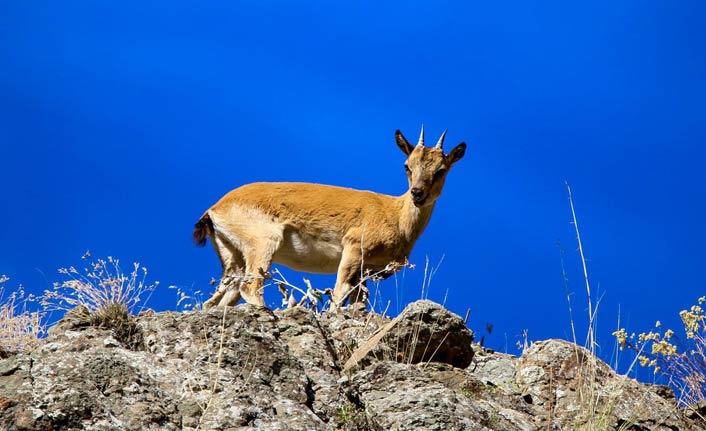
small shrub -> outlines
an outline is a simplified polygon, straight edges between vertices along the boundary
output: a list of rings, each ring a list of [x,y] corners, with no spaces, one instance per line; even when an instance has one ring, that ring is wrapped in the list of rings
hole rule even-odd
[[[44,331],[40,313],[28,311],[26,307],[27,300],[32,299],[25,296],[24,291],[21,287],[4,299],[4,283],[8,281],[8,277],[4,275],[0,275],[0,357],[10,354],[18,353],[31,350],[37,347],[39,339],[42,335]]]
[[[132,271],[128,274],[121,269],[119,260],[109,256],[107,260],[99,259],[90,262],[80,271],[73,267],[61,268],[57,271],[68,279],[62,282],[54,282],[52,290],[46,290],[42,299],[42,305],[49,311],[55,310],[66,311],[78,306],[83,305],[92,313],[113,304],[121,304],[125,306],[129,314],[136,314],[138,304],[145,302],[159,284],[158,280],[151,284],[146,284],[147,268],[137,263],[133,263]],[[81,259],[86,260],[90,257],[90,253],[86,253]],[[143,301],[145,294],[147,298]]]
[[[655,374],[660,374],[666,377],[668,383],[679,395],[679,403],[684,406],[690,406],[706,399],[706,318],[702,304],[706,301],[706,297],[702,297],[688,310],[681,310],[680,315],[683,326],[684,337],[678,335],[673,329],[665,329],[658,320],[654,330],[646,333],[630,334],[623,328],[613,333],[620,345],[621,350],[626,348],[637,352],[637,359],[641,366],[652,368]]]
[[[461,388],[461,394],[465,397],[469,399],[477,399],[488,389],[490,389],[486,385],[479,381],[472,380],[465,383]]]
[[[132,350],[143,350],[144,346],[142,333],[137,325],[137,321],[133,316],[129,314],[126,304],[112,303],[91,314],[91,324],[97,327],[111,329],[116,339]]]
[[[90,262],[80,271],[73,266],[59,269],[59,273],[68,279],[54,284],[52,290],[45,291],[41,302],[47,311],[67,311],[76,307],[83,306],[90,312],[92,325],[112,329],[117,339],[132,348],[142,348],[142,339],[133,316],[138,313],[159,283],[158,280],[151,284],[146,283],[147,268],[137,263],[133,263],[131,273],[124,273],[118,260],[109,256],[107,260],[99,259]],[[85,260],[91,256],[89,252],[81,258]]]
[[[364,411],[360,408],[349,402],[347,402],[337,408],[335,419],[336,424],[339,429],[354,431],[368,431],[372,429],[366,416]]]

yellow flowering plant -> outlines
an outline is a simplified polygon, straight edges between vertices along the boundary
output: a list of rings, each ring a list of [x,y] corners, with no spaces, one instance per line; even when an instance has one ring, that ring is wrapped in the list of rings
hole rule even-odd
[[[638,353],[637,359],[641,366],[652,368],[655,374],[660,374],[666,377],[669,385],[679,394],[679,400],[682,405],[687,406],[693,405],[706,399],[706,317],[702,305],[706,300],[706,296],[702,296],[690,309],[681,311],[680,316],[684,329],[684,338],[680,337],[671,329],[663,329],[660,321],[656,322],[654,331],[637,334],[627,332],[623,327],[613,333],[617,340],[621,350],[628,348]]]

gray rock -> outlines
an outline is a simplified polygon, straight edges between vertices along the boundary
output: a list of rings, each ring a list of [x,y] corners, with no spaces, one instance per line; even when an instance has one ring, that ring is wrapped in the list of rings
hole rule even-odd
[[[516,364],[518,386],[527,402],[544,407],[540,415],[557,429],[625,429],[648,430],[704,430],[706,424],[690,421],[682,411],[676,407],[675,399],[666,395],[671,391],[665,391],[662,386],[641,384],[633,379],[616,374],[607,364],[591,354],[585,349],[563,340],[548,340],[535,343],[526,350]]]
[[[415,348],[409,356],[421,358],[418,363],[398,362],[396,355],[366,355],[367,367],[342,371],[354,351],[392,321],[376,314],[352,310],[321,316],[300,307],[276,312],[247,305],[187,313],[146,313],[136,318],[142,351],[115,339],[110,328],[91,326],[91,316],[79,310],[57,326],[34,352],[0,358],[0,430],[331,430],[365,431],[402,430],[514,430],[611,429],[706,429],[700,417],[688,418],[677,408],[672,393],[663,387],[643,385],[615,374],[608,366],[566,342],[554,340],[533,345],[520,359],[479,349],[474,363],[466,368],[429,360]],[[414,336],[429,346],[441,339],[444,361],[458,366],[453,359],[466,354],[470,338],[441,334],[440,328],[458,324],[459,318],[434,304],[420,303],[405,315],[395,344]],[[587,414],[586,393],[597,395],[593,416]],[[431,334],[413,328],[420,321]],[[393,343],[392,335],[382,342]]]
[[[376,421],[386,430],[436,430],[440,431],[469,430],[526,430],[533,422],[530,416],[523,412],[508,410],[506,401],[503,394],[481,383],[464,371],[445,364],[434,363],[418,364],[403,364],[391,362],[378,362],[363,370],[356,373],[353,378],[354,383],[362,393],[362,399]]]
[[[484,383],[504,389],[507,393],[514,393],[519,391],[516,381],[516,372],[515,365],[518,359],[512,355],[493,352],[487,352],[482,348],[477,348],[474,363],[471,367],[471,374]]]
[[[421,300],[408,305],[399,316],[381,328],[369,339],[355,350],[344,366],[346,372],[365,365],[376,359],[391,360],[411,364],[430,361],[447,363],[463,369],[472,362],[474,354],[472,346],[473,334],[466,326],[463,319],[436,303],[426,300]]]

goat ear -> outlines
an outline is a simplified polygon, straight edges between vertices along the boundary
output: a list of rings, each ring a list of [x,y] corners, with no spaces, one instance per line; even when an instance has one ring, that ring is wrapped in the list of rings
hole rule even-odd
[[[414,148],[406,139],[398,129],[395,133],[396,142],[398,146],[405,154],[409,156],[414,149]]]
[[[465,142],[462,142],[451,150],[447,156],[446,155],[449,165],[452,165],[463,157],[465,153],[466,147]]]

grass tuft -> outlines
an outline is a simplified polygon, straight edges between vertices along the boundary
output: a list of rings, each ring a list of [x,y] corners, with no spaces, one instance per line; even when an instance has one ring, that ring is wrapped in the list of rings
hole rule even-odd
[[[26,307],[27,301],[33,299],[26,296],[21,286],[6,298],[4,296],[4,284],[10,279],[4,275],[0,275],[0,358],[13,354],[30,351],[37,347],[40,338],[44,333],[45,328],[42,321],[40,312],[30,312]]]
[[[53,290],[46,290],[41,300],[42,306],[48,311],[68,311],[77,307],[85,307],[90,314],[90,322],[92,326],[111,329],[117,340],[123,343],[129,348],[138,350],[143,348],[142,337],[134,316],[141,311],[159,282],[147,283],[147,268],[137,263],[132,263],[132,269],[128,274],[122,270],[119,259],[111,257],[89,261],[90,253],[88,252],[81,258],[88,263],[83,269],[79,270],[72,266],[57,270],[67,279],[62,282],[53,283]]]
[[[132,350],[144,350],[143,336],[141,331],[137,325],[137,321],[134,316],[129,314],[127,304],[111,303],[99,309],[90,315],[90,321],[92,326],[111,329],[116,339]]]
[[[108,307],[118,305],[126,308],[128,314],[134,315],[140,312],[156,287],[160,284],[157,280],[151,284],[146,283],[147,268],[137,263],[133,263],[131,272],[127,273],[122,270],[119,259],[115,259],[110,256],[106,259],[98,259],[94,261],[87,261],[90,256],[88,252],[81,258],[88,263],[83,269],[79,270],[72,266],[57,270],[67,279],[62,282],[53,283],[53,290],[45,290],[41,303],[47,311],[67,311],[81,305],[86,307],[92,314]]]

